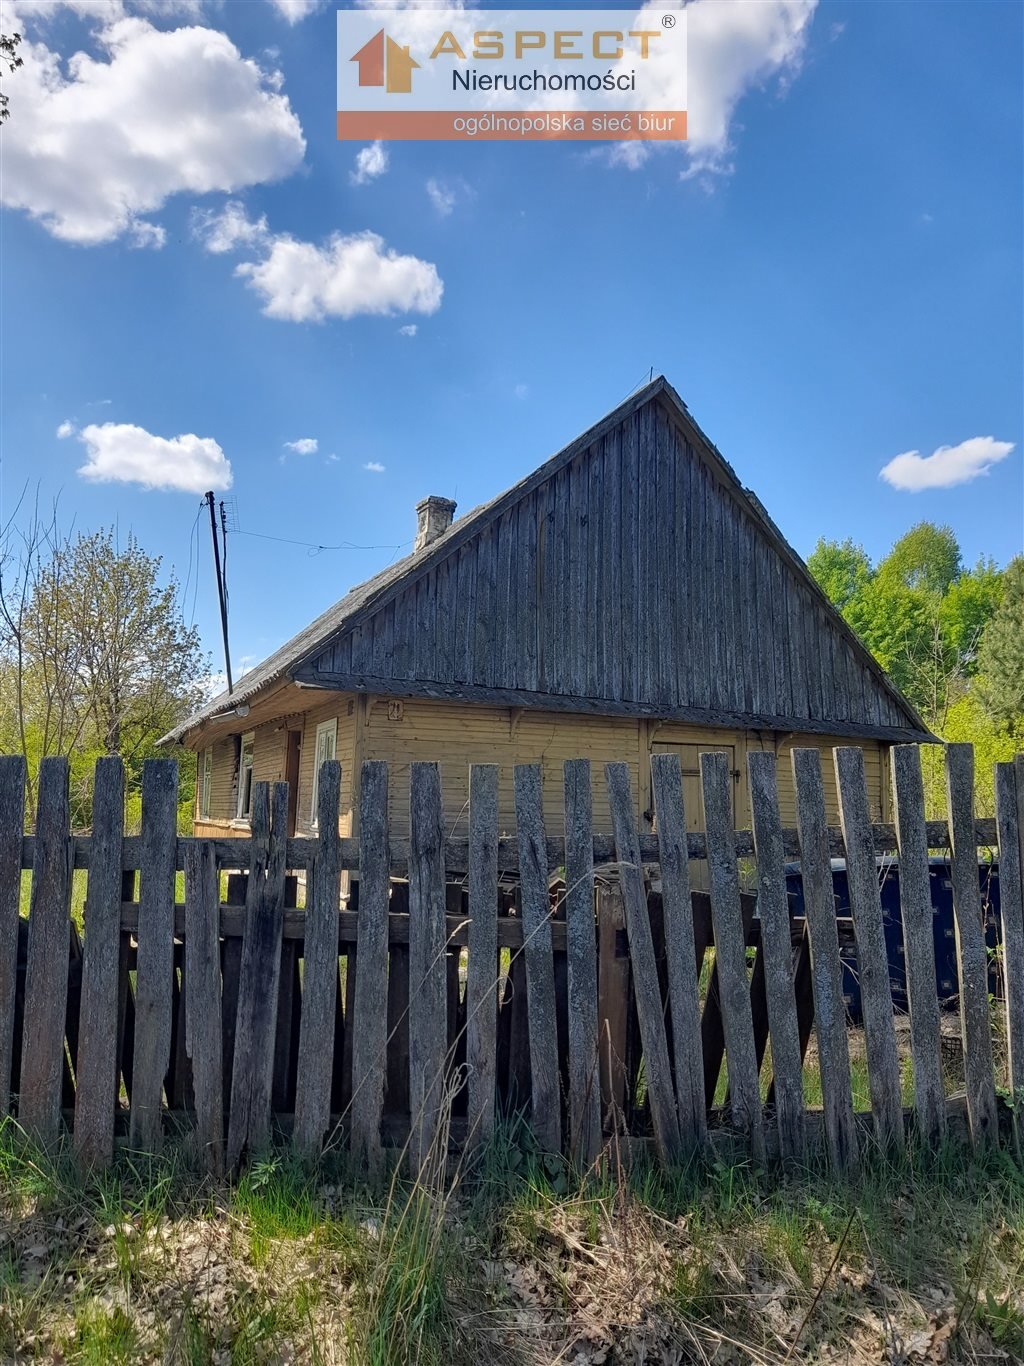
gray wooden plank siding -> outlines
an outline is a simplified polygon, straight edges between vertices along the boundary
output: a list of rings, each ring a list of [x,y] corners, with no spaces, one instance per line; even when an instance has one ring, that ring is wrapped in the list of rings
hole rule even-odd
[[[387,690],[389,681],[415,691],[481,700],[473,689],[521,695],[526,706],[570,698],[710,724],[739,720],[758,725],[852,734],[893,729],[912,739],[914,725],[799,571],[759,513],[689,441],[664,408],[652,403],[632,412],[479,527],[475,534],[377,602],[295,675],[328,686]]]

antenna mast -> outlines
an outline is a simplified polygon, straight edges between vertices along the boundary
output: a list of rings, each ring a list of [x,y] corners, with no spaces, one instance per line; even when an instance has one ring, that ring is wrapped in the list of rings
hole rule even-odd
[[[233,684],[229,649],[226,593],[222,569],[220,546],[218,536],[214,494],[208,490],[204,500],[209,508],[215,572],[221,621],[228,693],[233,692]]]

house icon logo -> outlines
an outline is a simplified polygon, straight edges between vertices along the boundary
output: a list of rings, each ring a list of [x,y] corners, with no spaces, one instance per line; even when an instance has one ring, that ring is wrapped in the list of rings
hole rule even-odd
[[[412,72],[421,65],[411,57],[409,47],[398,44],[381,29],[358,51],[350,59],[358,64],[359,72],[358,83],[360,87],[385,87],[387,94],[409,94],[412,88]]]

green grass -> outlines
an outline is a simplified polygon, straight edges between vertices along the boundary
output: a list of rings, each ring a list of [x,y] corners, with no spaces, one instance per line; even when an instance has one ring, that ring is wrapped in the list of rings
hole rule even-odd
[[[41,1155],[8,1123],[0,1126],[0,1360],[29,1356],[73,1362],[251,1363],[284,1360],[394,1366],[401,1362],[502,1364],[572,1358],[576,1342],[623,1358],[637,1340],[651,1344],[648,1360],[709,1360],[723,1343],[739,1342],[750,1361],[780,1363],[795,1343],[798,1355],[846,1343],[852,1361],[898,1359],[881,1341],[887,1321],[900,1339],[947,1324],[949,1361],[1024,1360],[1024,1172],[1003,1152],[975,1159],[955,1145],[886,1161],[869,1149],[857,1184],[841,1182],[819,1164],[786,1179],[744,1165],[699,1162],[664,1170],[639,1151],[629,1164],[613,1150],[587,1175],[535,1151],[522,1124],[507,1124],[471,1171],[414,1185],[400,1175],[368,1182],[335,1153],[310,1170],[277,1153],[252,1166],[235,1187],[210,1182],[193,1164],[187,1148],[169,1144],[160,1159],[146,1162],[122,1152],[109,1175],[81,1180],[65,1154]]]

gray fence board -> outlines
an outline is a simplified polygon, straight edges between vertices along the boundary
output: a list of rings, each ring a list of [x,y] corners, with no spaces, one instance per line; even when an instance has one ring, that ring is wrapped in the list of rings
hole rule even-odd
[[[979,884],[977,847],[973,844],[975,771],[972,745],[951,744],[946,747],[946,779],[951,845],[951,875],[958,963],[961,1028],[969,1124],[974,1148],[983,1148],[998,1137],[988,994],[988,963]]]
[[[361,849],[358,912],[358,944],[359,964],[354,993],[353,1072],[350,1130],[351,1149],[357,1161],[364,1160],[373,1171],[379,1168],[382,1155],[380,1126],[383,1113],[387,1042],[387,1015],[383,1005],[382,985],[386,982],[388,969],[389,864],[388,841],[388,766],[381,761],[366,761],[361,768],[359,828]]]
[[[805,1133],[802,1064],[794,981],[794,958],[787,887],[785,877],[777,778],[777,760],[774,753],[751,751],[747,757],[757,868],[757,905],[764,957],[765,989],[775,1087],[774,1096],[780,1155],[784,1162],[802,1163],[805,1152]]]
[[[497,1024],[499,973],[497,928],[498,906],[497,842],[498,838],[498,765],[476,763],[470,767],[470,843],[468,955],[466,988],[468,1093],[467,1098],[468,1130],[471,1146],[482,1147],[492,1139],[495,1125],[495,1089],[497,1081]]]
[[[174,940],[175,856],[178,785],[178,765],[172,760],[146,760],[143,771],[142,812],[143,855],[139,895],[139,925],[135,1009],[135,1027],[130,1134],[131,1145],[138,1150],[156,1153],[162,1141],[162,1092],[170,1055],[172,1027],[172,987]]]
[[[686,844],[686,820],[681,769],[678,754],[652,754],[651,769],[661,874],[667,968],[675,1069],[676,1098],[681,1144],[692,1149],[703,1148],[708,1141],[700,1026],[699,972],[696,960],[693,914]]]
[[[911,1044],[915,1085],[915,1110],[919,1129],[926,1142],[935,1143],[945,1131],[945,1105],[941,1066],[939,1010],[937,996],[927,840],[924,828],[924,796],[919,747],[901,744],[891,749],[893,792],[900,874],[900,896],[908,995],[911,1021]]]
[[[731,1121],[748,1138],[754,1159],[761,1162],[765,1155],[763,1117],[746,960],[746,952],[733,833],[731,790],[732,781],[726,753],[718,751],[699,755],[707,832],[709,881],[719,1000],[728,1066]]]
[[[523,920],[531,1074],[531,1120],[535,1136],[542,1147],[555,1153],[561,1149],[561,1124],[554,974],[548,888],[548,868],[542,806],[541,770],[539,765],[517,765],[514,776],[517,834],[519,845],[521,910]]]
[[[296,1082],[296,1106],[293,1143],[300,1156],[311,1158],[319,1148],[330,1123],[331,1080],[334,1061],[335,1016],[339,973],[339,944],[338,921],[340,899],[339,824],[341,765],[336,759],[322,764],[317,785],[319,848],[311,869],[311,880],[304,922],[304,961],[302,1007]]]
[[[589,760],[566,760],[563,767],[566,859],[566,917],[568,994],[569,1150],[579,1165],[589,1167],[595,1160],[601,1148],[601,1121],[598,1034],[598,995],[592,823],[591,770]]]
[[[796,792],[805,914],[811,949],[812,986],[826,1133],[831,1161],[839,1172],[855,1171],[859,1155],[853,1108],[846,1017],[827,832],[820,752],[815,748],[794,748],[791,757]]]
[[[242,946],[226,1161],[230,1170],[235,1171],[246,1154],[255,1155],[266,1149],[270,1139],[272,1077],[281,963],[281,948],[285,884],[288,793],[287,784],[274,783],[272,801],[268,783],[253,783],[251,824],[253,849],[246,893],[246,926]]]
[[[36,850],[29,915],[28,956],[26,965],[19,1123],[32,1138],[43,1144],[51,1144],[59,1134],[70,935],[70,910],[72,850],[68,836],[70,820],[68,788],[69,767],[66,758],[44,758],[39,766]]]
[[[899,1062],[894,1023],[892,996],[876,860],[873,849],[863,750],[853,747],[843,747],[833,750],[836,779],[846,851],[847,879],[857,947],[857,973],[861,992],[869,1085],[875,1137],[884,1149],[904,1140],[904,1129]]]
[[[0,1118],[7,1114],[10,1103],[10,1087],[13,1053],[21,879],[21,850],[25,811],[26,765],[23,756],[0,756]]]
[[[410,1155],[415,1171],[423,1172],[445,1137],[438,1130],[444,1100],[447,1023],[445,870],[443,854],[443,814],[439,766],[423,762],[410,765],[409,955],[410,959],[410,1005],[409,1009],[411,1134]]]
[[[662,1004],[639,847],[628,766],[624,763],[608,763],[605,769],[631,960],[647,1087],[656,1148],[663,1161],[670,1162],[679,1155],[680,1133],[669,1059]]]
[[[999,833],[1000,883],[1000,907],[1002,926],[1003,967],[1006,1003],[1009,1085],[1014,1100],[1013,1117],[1015,1140],[1019,1157],[1024,1158],[1024,1116],[1020,1113],[1024,1100],[1024,905],[1018,821],[1018,797],[1013,763],[996,763],[995,768],[996,819]]]
[[[218,876],[213,848],[207,841],[190,845],[186,853],[185,880],[185,960],[184,981],[185,1047],[192,1064],[192,1078],[196,1112],[197,1139],[208,1171],[217,1178],[224,1173],[222,996],[220,942],[217,906],[219,899]]]
[[[108,1166],[113,1156],[114,1124],[118,1082],[117,1045],[122,870],[121,865],[124,816],[124,766],[119,756],[97,760],[92,808],[93,855],[90,863],[85,911],[81,1004],[77,1058],[74,1149],[81,1167],[88,1169]]]

